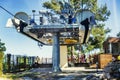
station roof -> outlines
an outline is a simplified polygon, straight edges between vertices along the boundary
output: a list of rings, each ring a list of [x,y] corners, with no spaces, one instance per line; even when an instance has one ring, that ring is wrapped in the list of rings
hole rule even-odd
[[[120,38],[116,37],[108,37],[106,41],[104,42],[113,43],[119,43],[120,42]]]

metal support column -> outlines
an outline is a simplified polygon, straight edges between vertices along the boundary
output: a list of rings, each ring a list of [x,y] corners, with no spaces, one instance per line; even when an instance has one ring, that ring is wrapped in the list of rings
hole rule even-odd
[[[59,37],[59,32],[57,32],[53,34],[53,53],[52,54],[53,58],[52,56],[53,61],[52,59],[53,63],[53,71],[56,72],[60,72],[61,71],[60,68],[60,50]]]

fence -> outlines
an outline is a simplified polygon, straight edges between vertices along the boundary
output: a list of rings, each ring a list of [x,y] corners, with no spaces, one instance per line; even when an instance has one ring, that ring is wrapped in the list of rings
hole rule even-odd
[[[37,56],[30,56],[18,55],[6,54],[4,57],[3,67],[3,71],[6,72],[14,72],[28,69],[35,67],[34,65],[37,63],[38,64],[42,64],[40,65],[45,64],[52,64],[52,58],[40,58]],[[36,66],[41,67],[39,65]]]

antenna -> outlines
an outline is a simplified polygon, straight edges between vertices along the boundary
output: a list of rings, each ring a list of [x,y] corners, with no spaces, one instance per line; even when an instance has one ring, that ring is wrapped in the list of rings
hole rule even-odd
[[[33,15],[33,19],[35,19],[35,12],[37,11],[33,10],[32,11]]]

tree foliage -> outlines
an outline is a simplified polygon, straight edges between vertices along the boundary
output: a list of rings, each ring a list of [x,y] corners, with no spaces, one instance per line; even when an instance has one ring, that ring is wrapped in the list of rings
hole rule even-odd
[[[96,14],[96,20],[100,21],[104,21],[103,22],[107,20],[108,19],[110,15],[110,11],[107,10],[107,5],[106,4],[97,9],[95,16]]]
[[[105,39],[105,33],[106,33],[104,29],[103,25],[99,25],[99,27],[93,28],[91,32],[92,36],[93,34],[92,41],[90,41],[92,46],[93,44],[94,46],[94,48],[101,48],[102,50],[103,43]]]
[[[2,65],[4,54],[3,50],[4,51],[7,49],[5,47],[5,43],[2,43],[0,39],[0,77],[2,74]]]
[[[0,52],[6,51],[5,43],[2,43],[0,39]]]
[[[92,36],[90,36],[89,41],[87,44],[87,48],[89,52],[90,51],[96,49],[100,49],[102,52],[103,48],[103,43],[105,40],[106,34],[110,32],[111,30],[109,28],[105,29],[104,28],[105,25],[103,24],[100,24],[96,25],[96,27],[92,28],[91,32]],[[91,47],[92,47],[92,48],[91,49]],[[90,49],[89,50],[89,48],[90,48]]]
[[[48,8],[46,9],[51,9],[58,13],[60,12],[61,5],[60,4],[60,3],[57,2],[57,0],[53,0],[43,3],[43,7]]]

